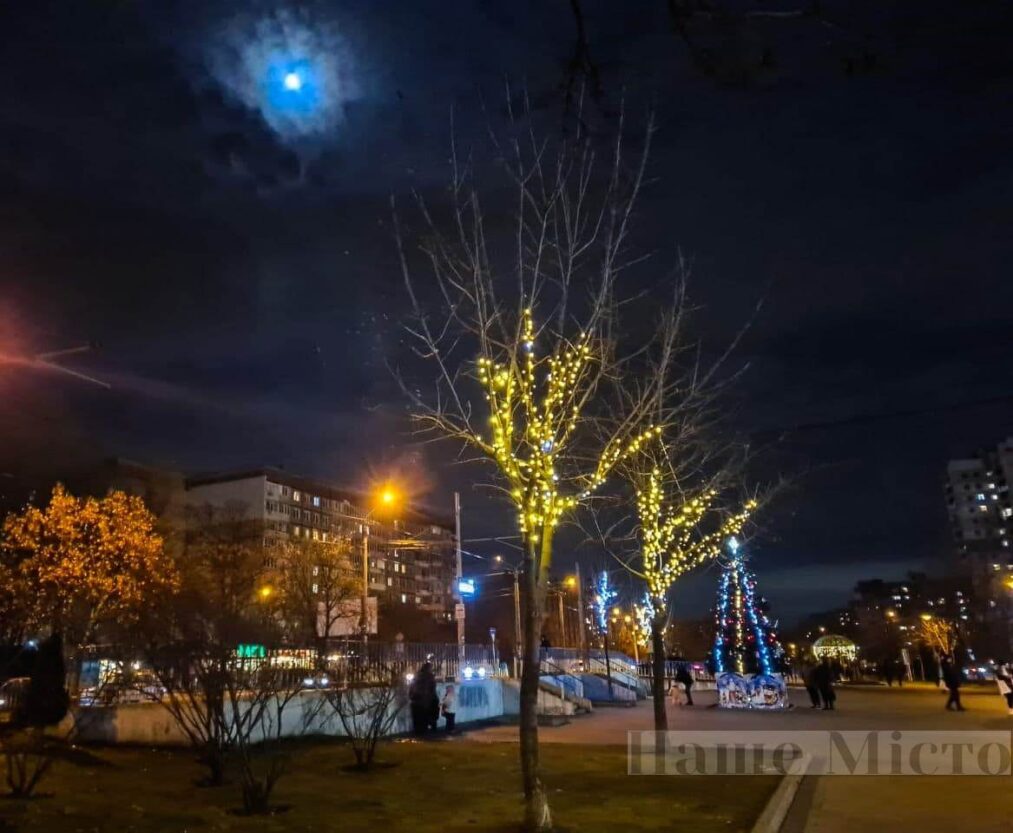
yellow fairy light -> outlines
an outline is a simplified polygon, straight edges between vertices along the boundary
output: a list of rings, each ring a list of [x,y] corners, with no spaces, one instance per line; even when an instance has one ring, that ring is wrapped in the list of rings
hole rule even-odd
[[[574,342],[560,341],[552,355],[540,357],[537,350],[538,335],[531,307],[522,312],[517,345],[513,351],[505,351],[501,361],[485,355],[476,360],[476,374],[489,408],[489,438],[474,435],[475,444],[490,454],[508,481],[508,491],[517,509],[519,528],[532,541],[537,540],[540,530],[557,527],[563,515],[600,488],[620,461],[638,452],[661,434],[661,427],[652,426],[631,436],[618,437],[608,444],[586,474],[566,472],[562,477],[556,461],[568,459],[569,445],[580,424],[581,413],[587,394],[597,379],[591,370],[599,355],[589,333],[581,332]]]

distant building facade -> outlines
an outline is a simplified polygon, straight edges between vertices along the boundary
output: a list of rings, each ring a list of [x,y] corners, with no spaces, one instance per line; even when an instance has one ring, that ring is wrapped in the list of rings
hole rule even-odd
[[[187,505],[233,506],[264,525],[266,544],[279,540],[348,541],[351,546],[350,560],[361,577],[364,553],[368,552],[369,595],[379,601],[382,608],[395,609],[400,606],[423,612],[439,623],[454,621],[453,585],[456,573],[456,544],[452,524],[413,512],[371,513],[362,496],[321,481],[296,476],[279,469],[265,468],[255,470],[193,477],[186,481]]]
[[[989,634],[992,652],[1013,649],[1013,498],[1010,487],[1013,482],[1013,436],[993,447],[984,449],[972,456],[949,461],[947,468],[946,497],[951,528],[960,572],[969,578],[976,599],[975,617],[981,630]]]

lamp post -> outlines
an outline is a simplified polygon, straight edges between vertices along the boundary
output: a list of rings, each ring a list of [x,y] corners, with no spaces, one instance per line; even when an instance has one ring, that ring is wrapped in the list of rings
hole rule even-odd
[[[460,492],[454,491],[454,500],[456,545],[456,565],[454,595],[455,601],[455,615],[457,631],[458,655],[458,667],[463,668],[465,661],[465,607],[461,589],[461,581],[463,576],[462,561],[461,515]]]
[[[369,521],[376,512],[376,508],[364,514],[362,521],[362,590],[360,602],[360,628],[364,646],[368,640],[368,626],[369,622],[368,611],[369,587]],[[380,508],[392,508],[398,498],[397,492],[391,486],[385,486],[379,494]]]
[[[584,590],[581,578],[581,572],[579,562],[575,566],[575,585],[577,593],[578,633],[578,645],[581,655],[581,659],[584,664],[584,670],[588,671],[588,666],[586,630],[586,626],[584,606]]]

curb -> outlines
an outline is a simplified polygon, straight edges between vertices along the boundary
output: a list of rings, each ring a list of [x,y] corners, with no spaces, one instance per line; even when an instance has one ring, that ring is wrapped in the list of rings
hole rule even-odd
[[[751,829],[751,833],[778,833],[788,815],[810,762],[809,756],[803,755],[801,759],[801,772],[785,774]]]

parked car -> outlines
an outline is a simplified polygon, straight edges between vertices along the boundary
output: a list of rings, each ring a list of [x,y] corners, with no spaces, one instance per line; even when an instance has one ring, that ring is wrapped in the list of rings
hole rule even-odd
[[[79,697],[79,705],[87,707],[109,706],[123,704],[151,702],[161,700],[166,692],[156,676],[150,671],[133,671],[127,680],[117,676],[98,686],[89,687],[82,690]]]

